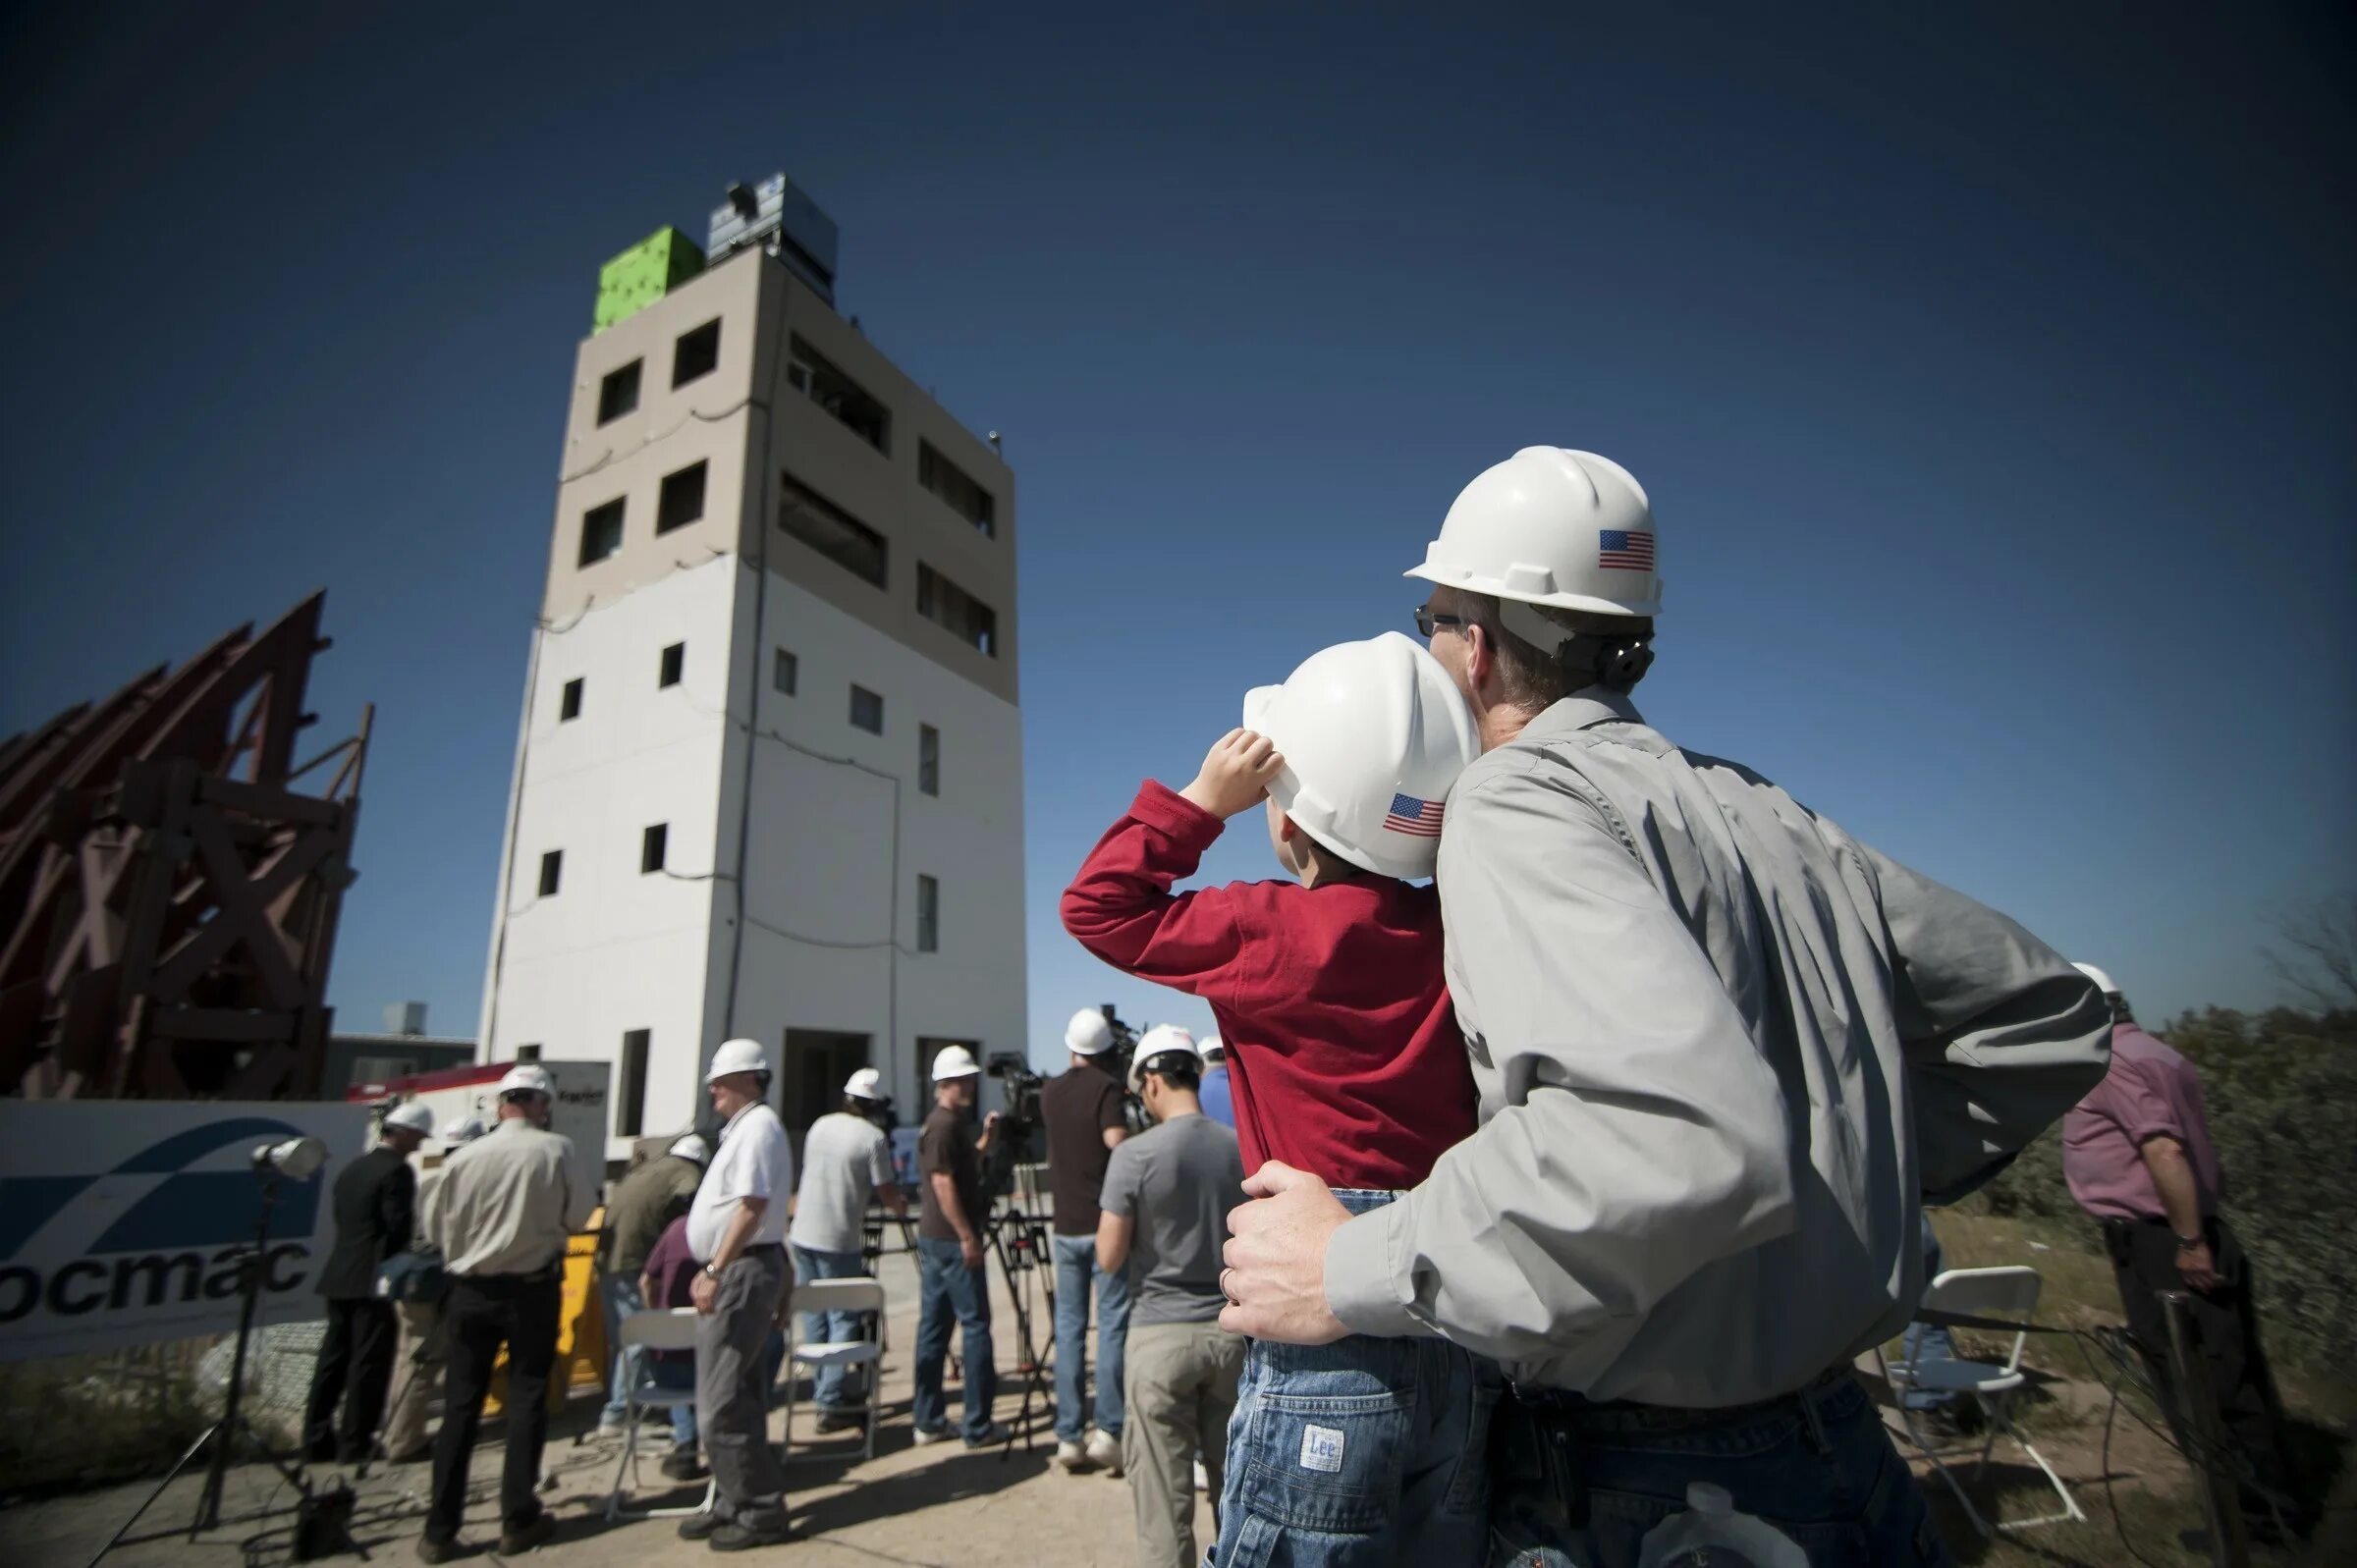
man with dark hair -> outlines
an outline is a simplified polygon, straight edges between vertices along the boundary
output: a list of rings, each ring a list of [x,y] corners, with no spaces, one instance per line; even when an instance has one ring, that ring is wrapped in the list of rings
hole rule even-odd
[[[1108,1067],[1113,1062],[1111,1023],[1100,1008],[1085,1008],[1070,1017],[1065,1036],[1070,1065],[1048,1083],[1040,1095],[1054,1211],[1052,1245],[1056,1270],[1057,1462],[1069,1471],[1100,1468],[1118,1476],[1122,1470],[1124,1350],[1129,1310],[1128,1282],[1119,1271],[1105,1269],[1097,1257],[1098,1198],[1111,1155],[1127,1134],[1121,1080]],[[1085,1398],[1086,1333],[1092,1285],[1098,1302],[1098,1349],[1093,1431]]]
[[[1219,1327],[1225,1216],[1244,1178],[1236,1134],[1202,1114],[1198,1096],[1201,1062],[1187,1030],[1165,1025],[1148,1031],[1135,1050],[1128,1081],[1157,1124],[1113,1150],[1102,1190],[1095,1252],[1107,1271],[1127,1271],[1133,1293],[1124,1362],[1124,1459],[1136,1514],[1140,1568],[1193,1568],[1197,1561],[1193,1469],[1200,1461],[1213,1498],[1223,1490],[1227,1431],[1244,1362],[1244,1342]]]
[[[1798,1542],[1811,1561],[1939,1561],[1926,1506],[1853,1374],[1851,1358],[1903,1330],[1923,1290],[1919,1204],[1972,1191],[2102,1078],[2110,1024],[2096,988],[2016,924],[1877,853],[1746,768],[1681,749],[1643,721],[1629,695],[1650,665],[1661,591],[1651,504],[1631,474],[1595,453],[1533,446],[1481,473],[1458,495],[1414,575],[1434,585],[1417,624],[1472,710],[1482,750],[1449,793],[1437,866],[1449,986],[1480,1098],[1481,1124],[1398,1200],[1353,1217],[1317,1177],[1273,1161],[1254,1173],[1231,1224],[1228,1326],[1281,1344],[1437,1334],[1503,1363],[1514,1390],[1490,1448],[1493,1534],[1503,1552],[1558,1552],[1592,1568],[1622,1568],[1698,1479]]]
[[[426,1238],[442,1252],[451,1280],[443,1317],[448,1358],[445,1415],[435,1443],[431,1494],[418,1555],[429,1564],[449,1561],[460,1552],[457,1538],[466,1503],[470,1459],[500,1350],[507,1349],[507,1433],[500,1492],[500,1553],[512,1555],[531,1549],[551,1536],[555,1523],[537,1499],[548,1414],[547,1392],[556,1355],[562,1301],[561,1270],[570,1235],[588,1219],[589,1196],[574,1190],[571,1140],[548,1130],[556,1089],[549,1072],[536,1064],[520,1063],[500,1080],[497,1129],[452,1154],[425,1219]]]
[[[879,1070],[862,1066],[848,1078],[839,1109],[817,1118],[805,1136],[800,1177],[788,1238],[796,1279],[805,1280],[864,1276],[865,1217],[870,1201],[879,1199],[894,1217],[905,1215],[905,1199],[895,1177],[888,1139],[876,1120],[885,1099]],[[863,1392],[855,1382],[855,1369],[830,1363],[819,1365],[813,1381],[818,1430],[823,1433],[863,1426],[867,1418]],[[865,1315],[849,1312],[805,1313],[802,1335],[810,1343],[847,1343],[866,1337]]]
[[[2185,1293],[2199,1354],[2230,1446],[2248,1471],[2239,1495],[2252,1533],[2271,1539],[2302,1524],[2279,1400],[2259,1335],[2251,1262],[2219,1208],[2227,1180],[2209,1133],[2201,1082],[2191,1062],[2138,1026],[2120,990],[2105,971],[2084,962],[2076,966],[2102,989],[2112,1012],[2111,1058],[2105,1079],[2063,1118],[2063,1163],[2074,1199],[2103,1228],[2131,1334],[2161,1393],[2164,1411],[2185,1451],[2198,1454],[2170,1370],[2168,1331],[2161,1292]]]
[[[336,1179],[332,1196],[336,1237],[317,1285],[327,1302],[327,1323],[310,1390],[304,1430],[306,1458],[355,1465],[369,1459],[392,1378],[398,1324],[392,1303],[376,1297],[377,1270],[386,1260],[410,1247],[417,1183],[408,1160],[432,1129],[431,1112],[412,1102],[394,1108],[383,1119],[380,1144],[350,1163]],[[344,1407],[340,1440],[330,1425],[340,1398]]]

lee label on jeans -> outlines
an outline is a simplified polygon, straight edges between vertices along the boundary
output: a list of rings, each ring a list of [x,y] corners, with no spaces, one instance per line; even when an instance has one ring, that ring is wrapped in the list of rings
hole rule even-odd
[[[1344,1434],[1342,1431],[1311,1425],[1304,1430],[1299,1459],[1300,1468],[1327,1473],[1339,1473],[1342,1469],[1344,1446]]]

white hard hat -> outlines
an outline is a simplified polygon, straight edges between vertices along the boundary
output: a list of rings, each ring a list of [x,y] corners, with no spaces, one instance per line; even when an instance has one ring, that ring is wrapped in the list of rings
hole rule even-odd
[[[1072,1015],[1065,1033],[1066,1046],[1074,1054],[1091,1056],[1101,1054],[1110,1048],[1113,1042],[1112,1027],[1100,1008],[1085,1008]]]
[[[727,1075],[744,1072],[770,1073],[772,1069],[763,1048],[757,1041],[740,1038],[726,1041],[715,1051],[705,1081],[709,1083]]]
[[[1643,488],[1623,467],[1596,454],[1554,447],[1528,447],[1473,478],[1453,502],[1422,564],[1404,575],[1507,600],[1606,615],[1651,617],[1659,613],[1663,587],[1655,564],[1655,525]]]
[[[434,1119],[430,1108],[421,1102],[411,1101],[400,1105],[385,1115],[383,1125],[388,1129],[400,1128],[417,1133],[421,1137],[432,1137],[434,1129]]]
[[[552,1078],[545,1068],[533,1063],[520,1063],[511,1067],[499,1082],[498,1093],[503,1097],[511,1093],[527,1092],[553,1097],[555,1091]]]
[[[1280,686],[1255,687],[1244,697],[1243,724],[1273,741],[1286,763],[1268,790],[1282,812],[1323,845],[1363,869],[1403,879],[1430,877],[1435,870],[1445,798],[1457,776],[1481,749],[1471,710],[1445,669],[1427,649],[1401,633],[1388,632],[1370,640],[1338,644],[1311,656]]]
[[[1202,1037],[1196,1042],[1197,1050],[1206,1062],[1225,1059],[1226,1050],[1223,1038],[1216,1033]]]
[[[2120,989],[2104,970],[2094,965],[2083,962],[2074,962],[2074,967],[2088,978],[2096,983],[2103,994],[2109,997],[2120,996]]]
[[[935,1083],[979,1074],[980,1068],[972,1054],[964,1046],[951,1045],[942,1049],[935,1056],[932,1067],[932,1078]]]
[[[667,1153],[689,1161],[699,1166],[708,1164],[710,1160],[710,1149],[706,1140],[699,1134],[689,1133],[675,1140],[669,1147]]]
[[[843,1092],[846,1096],[870,1101],[880,1101],[885,1098],[880,1070],[872,1067],[863,1067],[854,1071],[846,1082]]]
[[[1191,1032],[1179,1026],[1164,1024],[1148,1029],[1140,1039],[1131,1060],[1127,1076],[1128,1089],[1133,1094],[1142,1094],[1145,1068],[1151,1058],[1175,1053],[1183,1053],[1200,1060],[1200,1050]]]
[[[453,1149],[483,1136],[486,1130],[479,1117],[469,1116],[450,1127],[444,1135],[443,1141]]]

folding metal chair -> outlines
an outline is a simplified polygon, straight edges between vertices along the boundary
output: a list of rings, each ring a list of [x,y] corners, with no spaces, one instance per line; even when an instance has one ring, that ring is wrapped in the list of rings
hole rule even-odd
[[[1894,1392],[1908,1388],[1972,1394],[1983,1412],[1988,1432],[1973,1478],[1981,1481],[1998,1436],[2008,1436],[2031,1458],[2060,1497],[2064,1511],[2023,1520],[1998,1522],[1994,1528],[2010,1530],[2084,1519],[2085,1515],[2054,1469],[2013,1424],[2007,1411],[2011,1394],[2027,1381],[2019,1367],[2027,1331],[2015,1331],[2007,1358],[2001,1364],[1954,1358],[1920,1358],[1915,1362],[1890,1362],[1877,1347],[1877,1360]],[[1922,1308],[1962,1316],[1993,1318],[2026,1324],[2032,1321],[2042,1284],[2037,1270],[2024,1266],[1946,1271],[1934,1279],[1921,1301]],[[1974,1506],[1940,1454],[1929,1444],[1902,1397],[1898,1402],[1900,1419],[1910,1439],[1943,1477],[1975,1527],[1986,1538],[1994,1530]]]
[[[694,1384],[657,1381],[652,1361],[641,1357],[638,1384],[621,1392],[630,1412],[617,1470],[604,1514],[609,1524],[624,1519],[680,1517],[710,1510],[716,1496],[716,1480],[709,1481],[700,1505],[629,1511],[624,1510],[626,1473],[631,1488],[637,1487],[637,1440],[643,1409],[695,1402]],[[694,1350],[698,1316],[692,1308],[633,1312],[622,1319],[618,1348],[636,1345],[651,1351]]]
[[[782,1448],[790,1460],[797,1367],[867,1367],[867,1409],[865,1458],[874,1458],[882,1377],[882,1326],[886,1299],[882,1284],[870,1276],[851,1276],[808,1281],[795,1287],[789,1307],[796,1329],[804,1313],[828,1312],[867,1314],[868,1338],[837,1342],[795,1341],[790,1330],[786,1376],[786,1424]],[[825,1456],[804,1454],[801,1459]]]

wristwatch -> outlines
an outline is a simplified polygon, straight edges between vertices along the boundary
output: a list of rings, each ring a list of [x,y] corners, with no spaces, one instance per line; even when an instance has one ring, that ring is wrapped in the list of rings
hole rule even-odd
[[[720,1271],[713,1263],[707,1262],[701,1266],[701,1272],[706,1276],[716,1281],[721,1277]]]
[[[2175,1237],[2177,1249],[2181,1251],[2193,1249],[2205,1245],[2205,1237],[2199,1234],[2190,1237],[2179,1235]]]

